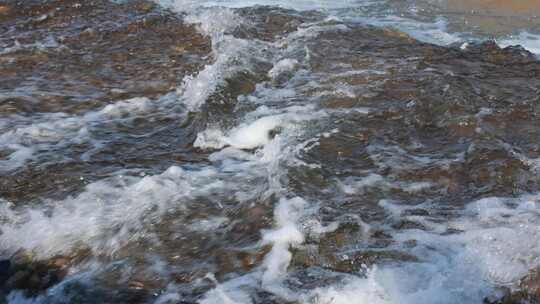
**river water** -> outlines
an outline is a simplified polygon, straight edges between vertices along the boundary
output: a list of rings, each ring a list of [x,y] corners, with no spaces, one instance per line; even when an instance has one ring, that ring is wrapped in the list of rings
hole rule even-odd
[[[485,1],[302,0],[146,1],[8,1],[0,4],[0,284],[0,303],[196,303],[208,304],[303,303],[309,304],[444,303],[486,303],[520,287],[520,280],[540,266],[540,65],[539,6]]]

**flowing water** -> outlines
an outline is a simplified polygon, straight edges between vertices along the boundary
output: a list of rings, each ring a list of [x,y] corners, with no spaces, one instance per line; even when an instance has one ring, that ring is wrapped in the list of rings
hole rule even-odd
[[[9,0],[0,3],[0,285],[0,303],[224,303],[229,304],[486,303],[520,287],[520,279],[540,266],[540,64],[539,6],[534,0],[529,7],[516,2],[462,1],[354,0],[314,1],[309,0],[137,1]]]

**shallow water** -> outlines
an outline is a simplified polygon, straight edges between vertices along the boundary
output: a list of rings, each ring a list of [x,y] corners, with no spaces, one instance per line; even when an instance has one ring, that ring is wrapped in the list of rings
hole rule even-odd
[[[87,3],[61,0],[44,3],[37,1],[0,3],[0,221],[0,294],[9,303],[478,303],[520,288],[520,279],[540,266],[540,145],[540,66],[536,16],[502,6],[475,14],[461,2],[419,1],[93,1]]]

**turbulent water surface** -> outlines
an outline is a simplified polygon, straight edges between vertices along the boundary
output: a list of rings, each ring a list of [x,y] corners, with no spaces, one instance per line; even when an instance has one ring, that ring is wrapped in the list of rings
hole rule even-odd
[[[350,0],[316,1],[305,0],[137,1],[8,0],[0,5],[0,303],[130,303],[273,304],[482,303],[539,301],[540,285],[522,280],[540,268],[540,45],[538,7],[515,2],[464,1]],[[512,301],[527,286],[529,294]]]

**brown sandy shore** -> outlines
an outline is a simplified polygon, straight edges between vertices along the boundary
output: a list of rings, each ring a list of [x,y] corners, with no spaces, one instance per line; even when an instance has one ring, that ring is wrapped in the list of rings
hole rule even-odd
[[[481,31],[486,35],[492,35],[494,36],[515,34],[517,29],[522,30],[534,30],[540,28],[540,0],[430,0],[429,3],[439,6],[443,14],[459,16],[463,22],[463,27],[453,29],[457,31],[466,31],[471,28],[474,28]]]
[[[540,14],[540,0],[446,0],[446,5],[449,10],[457,12],[469,12],[474,11],[474,13],[504,16],[535,16]]]

